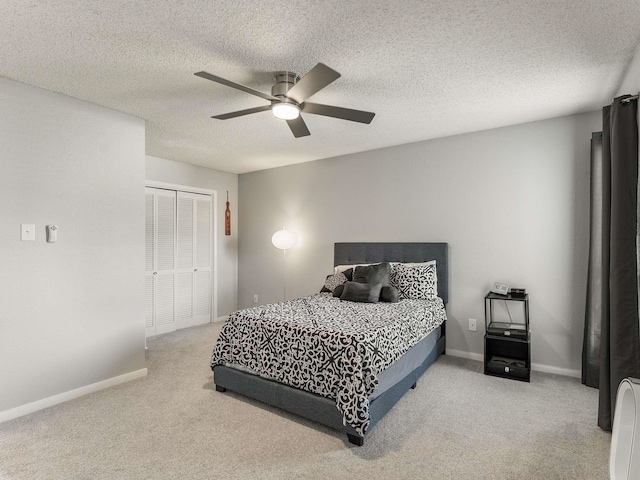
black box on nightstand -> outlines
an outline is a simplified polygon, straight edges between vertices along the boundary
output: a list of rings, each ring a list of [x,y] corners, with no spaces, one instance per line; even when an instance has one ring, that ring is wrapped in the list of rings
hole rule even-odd
[[[526,289],[522,288],[512,288],[509,293],[512,298],[525,298],[526,294]]]

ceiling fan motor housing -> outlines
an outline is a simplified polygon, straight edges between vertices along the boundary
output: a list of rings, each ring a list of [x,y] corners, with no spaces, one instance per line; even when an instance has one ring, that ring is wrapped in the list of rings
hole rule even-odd
[[[276,82],[273,86],[271,90],[271,94],[276,97],[281,98],[283,102],[290,103],[297,103],[292,100],[285,98],[288,91],[291,88],[301,79],[296,73],[283,71],[284,72],[277,72],[274,77]]]

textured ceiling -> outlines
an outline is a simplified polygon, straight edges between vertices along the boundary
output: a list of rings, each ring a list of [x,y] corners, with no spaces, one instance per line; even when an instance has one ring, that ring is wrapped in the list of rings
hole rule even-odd
[[[38,86],[134,115],[147,120],[147,154],[236,173],[241,173],[489,128],[593,110],[612,100],[640,40],[640,2],[636,0],[550,0],[422,1],[248,0],[108,0],[1,0],[0,5],[0,76]],[[263,105],[263,99],[193,76],[194,72],[203,70],[265,92],[270,92],[273,71],[288,70],[304,74],[320,61],[341,73],[342,77],[314,96],[310,101],[376,112],[373,123],[366,125],[313,115],[303,115],[312,136],[295,139],[285,123],[266,112],[224,121],[209,118],[213,115]]]

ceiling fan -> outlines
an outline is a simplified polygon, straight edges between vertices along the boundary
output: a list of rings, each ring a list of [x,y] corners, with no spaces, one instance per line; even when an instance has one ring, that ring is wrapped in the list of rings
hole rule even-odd
[[[293,72],[275,72],[275,81],[270,95],[203,71],[195,73],[195,75],[248,93],[272,102],[268,105],[213,116],[212,118],[223,120],[261,112],[271,110],[275,117],[285,120],[296,138],[311,135],[300,114],[301,112],[332,117],[361,123],[370,124],[376,113],[308,102],[306,100],[341,76],[338,72],[323,64],[319,63],[301,78]]]

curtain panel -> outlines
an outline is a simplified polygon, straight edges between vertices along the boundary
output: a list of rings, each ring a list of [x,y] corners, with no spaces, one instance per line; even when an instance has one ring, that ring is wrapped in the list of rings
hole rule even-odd
[[[603,147],[603,132],[592,133],[591,146],[590,223],[590,241],[585,322],[582,357],[582,383],[590,387],[599,388],[601,326],[603,314],[609,310],[608,284],[604,285],[606,279],[604,273],[609,271],[609,241],[610,209],[609,198],[610,172],[609,165],[604,166],[602,153]]]
[[[599,387],[598,425],[605,430],[611,431],[616,392],[619,384],[625,377],[640,377],[640,323],[638,293],[639,252],[638,201],[638,116],[637,99],[630,101],[625,96],[614,99],[613,104],[603,109],[603,128],[601,139],[597,133],[592,138],[591,221],[589,267],[583,353],[583,383]]]

